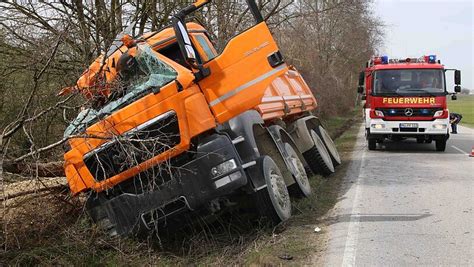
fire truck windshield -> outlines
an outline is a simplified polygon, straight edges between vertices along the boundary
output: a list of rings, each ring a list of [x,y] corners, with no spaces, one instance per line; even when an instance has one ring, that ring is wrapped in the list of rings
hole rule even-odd
[[[373,81],[373,95],[388,96],[392,95],[401,96],[431,96],[446,95],[444,76],[444,71],[439,69],[399,69],[397,70],[381,70],[375,71]]]

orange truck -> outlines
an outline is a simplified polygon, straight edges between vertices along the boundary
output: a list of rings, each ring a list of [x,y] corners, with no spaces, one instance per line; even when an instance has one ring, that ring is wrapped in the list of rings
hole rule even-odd
[[[74,195],[87,194],[86,209],[92,220],[107,229],[112,234],[126,235],[143,230],[151,230],[179,223],[181,216],[193,214],[215,214],[242,202],[252,203],[260,215],[277,224],[291,216],[291,196],[303,197],[312,194],[306,171],[329,176],[341,161],[334,144],[318,118],[312,115],[317,103],[308,86],[295,68],[286,64],[254,0],[247,0],[248,7],[255,20],[255,24],[229,41],[222,53],[218,54],[203,27],[195,23],[184,23],[186,17],[209,2],[200,0],[178,12],[172,19],[172,27],[133,38],[124,34],[111,50],[100,57],[84,72],[75,86],[63,92],[77,90],[91,100],[90,108],[84,108],[66,129],[65,136],[69,138],[65,148],[65,171],[70,189]]]

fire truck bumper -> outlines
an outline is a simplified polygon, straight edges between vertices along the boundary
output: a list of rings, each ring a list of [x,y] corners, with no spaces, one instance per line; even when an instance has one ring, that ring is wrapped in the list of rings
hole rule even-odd
[[[449,121],[448,119],[436,119],[433,121],[387,121],[380,119],[371,119],[369,125],[369,131],[370,135],[402,135],[406,136],[429,135],[437,135],[444,136],[448,135]]]

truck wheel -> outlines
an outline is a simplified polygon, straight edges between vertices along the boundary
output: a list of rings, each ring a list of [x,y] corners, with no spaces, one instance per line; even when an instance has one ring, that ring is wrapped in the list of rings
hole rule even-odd
[[[273,224],[277,224],[290,218],[291,214],[291,203],[289,193],[282,175],[279,169],[273,160],[269,156],[265,156],[257,160],[257,165],[260,170],[261,174],[265,180],[266,187],[256,192],[256,204],[260,214],[263,216],[268,218]]]
[[[336,146],[334,142],[327,131],[326,131],[320,124],[316,130],[315,128],[316,131],[323,141],[330,155],[332,162],[334,166],[335,167],[341,164],[341,159]]]
[[[435,142],[436,147],[436,151],[445,151],[446,147],[447,140],[443,140],[445,139],[441,140],[436,140],[436,144]]]
[[[303,155],[307,162],[310,168],[313,173],[318,173],[324,176],[327,176],[335,172],[334,167],[330,155],[321,139],[314,130],[310,130],[311,137],[315,145],[309,150],[303,153]]]
[[[103,194],[99,193],[93,195],[88,196],[86,203],[86,210],[89,216],[92,220],[98,227],[101,230],[111,237],[116,237],[118,234],[115,226],[110,220],[106,213],[105,209],[101,208],[101,206],[106,200]]]
[[[118,235],[117,231],[114,224],[113,225],[109,218],[105,217],[107,218],[103,218],[96,223],[100,229],[106,233],[109,237],[117,237]]]
[[[368,149],[371,150],[376,150],[377,142],[377,140],[375,139],[368,139]]]
[[[312,192],[311,188],[305,168],[297,153],[289,143],[285,143],[285,149],[288,154],[291,163],[296,173],[293,176],[295,183],[288,188],[291,195],[298,197],[308,197]]]

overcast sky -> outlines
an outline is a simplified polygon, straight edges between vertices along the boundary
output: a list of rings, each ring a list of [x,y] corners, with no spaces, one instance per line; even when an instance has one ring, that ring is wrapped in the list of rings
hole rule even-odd
[[[474,0],[375,0],[375,13],[386,24],[384,46],[380,52],[394,58],[419,57],[423,55],[436,54],[446,68],[456,68],[462,70],[462,86],[474,90],[473,75],[474,48],[473,43],[474,29],[473,22]],[[453,76],[448,73],[447,78],[448,91],[453,91]]]

